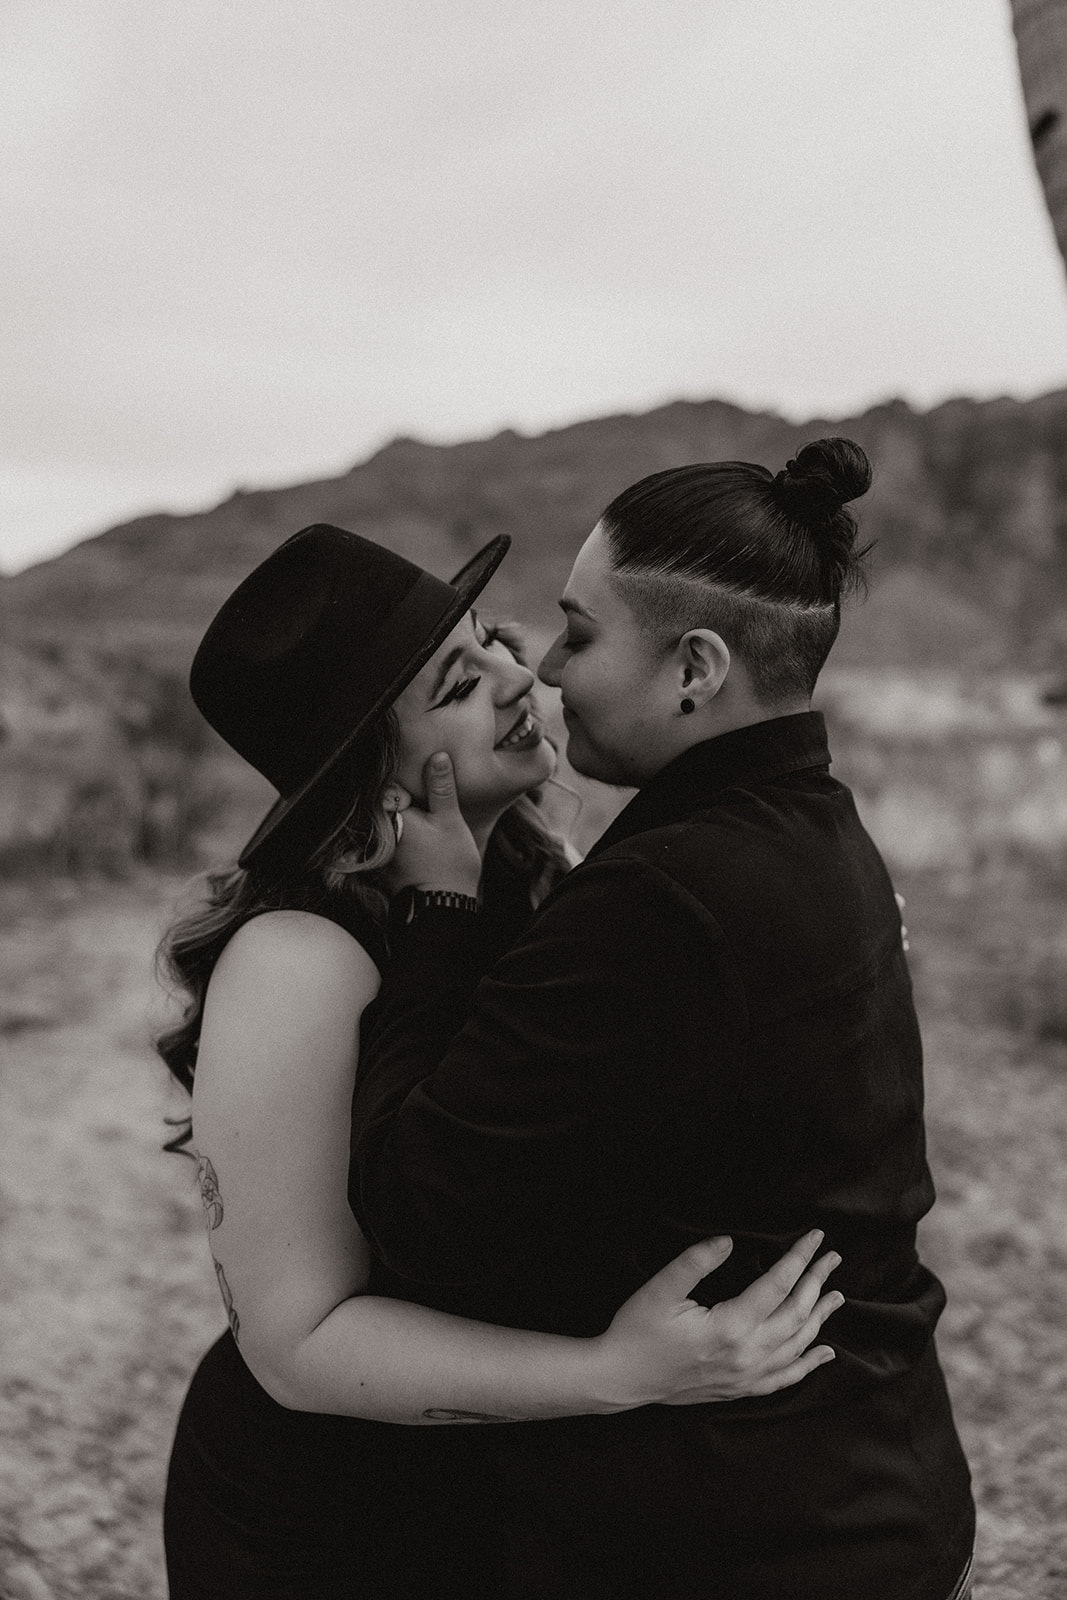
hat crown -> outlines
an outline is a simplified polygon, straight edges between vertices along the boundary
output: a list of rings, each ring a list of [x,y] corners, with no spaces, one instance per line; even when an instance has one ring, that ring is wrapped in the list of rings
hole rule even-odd
[[[402,557],[354,533],[326,524],[314,524],[294,534],[246,578],[219,610],[196,653],[190,677],[191,694],[203,715],[229,744],[274,784],[284,798],[312,778],[338,742],[371,711],[423,638],[456,601],[456,590]]]
[[[370,539],[320,522],[296,532],[252,572],[221,607],[202,640],[191,669],[190,686],[195,703],[215,730],[278,789],[280,796],[241,853],[238,865],[246,867],[267,842],[287,837],[291,848],[314,813],[314,798],[344,752],[420,671],[488,582],[511,544],[506,534],[492,539],[448,584]]]

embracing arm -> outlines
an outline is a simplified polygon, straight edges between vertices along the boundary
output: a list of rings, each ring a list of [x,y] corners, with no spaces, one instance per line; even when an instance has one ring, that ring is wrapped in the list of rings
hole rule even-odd
[[[664,1162],[684,1173],[700,1155],[682,1146],[731,1104],[730,1063],[743,1059],[748,1015],[742,984],[720,932],[687,892],[663,873],[635,859],[601,858],[581,866],[558,888],[514,946],[479,983],[477,913],[431,908],[414,920],[384,979],[354,1094],[350,1201],[376,1253],[397,1275],[441,1287],[496,1284],[549,1238],[577,1244],[595,1229],[594,1216],[614,1227],[618,1250],[621,1218],[646,1215],[636,1185],[649,1184],[649,1208],[674,1175]],[[453,1031],[460,995],[470,1007],[465,1025]],[[682,1243],[685,1233],[667,1231],[664,1237]]]
[[[690,1287],[727,1254],[724,1241],[706,1242],[680,1258],[623,1306],[608,1332],[595,1339],[570,1339],[473,1322],[408,1303],[365,1294],[369,1271],[368,1247],[345,1201],[349,1114],[362,1011],[378,989],[378,973],[363,948],[335,924],[302,912],[278,912],[256,918],[234,935],[212,978],[205,1010],[193,1105],[193,1130],[209,1241],[230,1325],[247,1365],[265,1390],[287,1408],[410,1423],[511,1421],[620,1410],[659,1400],[725,1398],[794,1381],[827,1354],[807,1348],[831,1306],[819,1295],[826,1268],[801,1273],[815,1246],[796,1253],[760,1299],[712,1322],[707,1311],[686,1299]],[[760,1329],[759,1350],[748,1336]]]

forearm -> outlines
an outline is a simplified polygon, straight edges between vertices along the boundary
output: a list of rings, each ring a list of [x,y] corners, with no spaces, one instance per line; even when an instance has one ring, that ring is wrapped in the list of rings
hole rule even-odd
[[[403,932],[379,994],[372,1028],[363,1036],[352,1108],[352,1137],[348,1192],[351,1207],[381,1260],[392,1262],[396,1240],[426,1241],[415,1261],[405,1262],[400,1275],[432,1280],[434,1260],[441,1267],[436,1229],[426,1227],[429,1217],[421,1214],[420,1195],[411,1193],[407,1183],[419,1164],[402,1162],[395,1137],[399,1118],[406,1123],[410,1108],[406,1103],[432,1075],[465,1021],[486,964],[481,917],[462,912],[432,911],[423,914],[415,925]],[[402,1165],[405,1171],[397,1193],[391,1180]],[[407,1201],[421,1216],[410,1228]],[[452,1230],[449,1237],[458,1246],[464,1230]],[[371,1180],[364,1193],[364,1176]]]
[[[618,1398],[627,1386],[613,1368],[604,1341],[550,1335],[475,1322],[406,1302],[375,1296],[356,1296],[340,1303],[303,1339],[288,1358],[254,1373],[276,1400],[290,1409],[346,1415],[405,1425],[527,1421],[622,1410],[641,1402]]]
[[[376,1255],[403,1279],[452,1286],[492,1282],[547,1236],[570,1228],[575,1196],[593,1192],[606,1215],[627,1208],[633,1162],[646,1131],[670,1113],[685,1118],[692,1056],[684,998],[696,982],[708,983],[707,930],[697,925],[689,902],[621,862],[584,866],[565,883],[516,945],[480,984],[469,1017],[454,1038],[444,1018],[463,976],[462,950],[426,922],[383,980],[377,1026],[361,1056],[354,1097],[349,1201]],[[742,1011],[725,979],[712,993],[721,995],[726,1049]],[[673,981],[648,995],[646,951],[653,947]],[[626,908],[628,939],[604,941],[622,903]]]

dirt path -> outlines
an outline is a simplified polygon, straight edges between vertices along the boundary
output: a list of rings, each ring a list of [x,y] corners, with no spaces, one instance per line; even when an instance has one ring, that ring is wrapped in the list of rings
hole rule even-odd
[[[149,968],[167,890],[148,886],[33,896],[0,888],[0,1578],[0,1600],[164,1600],[158,1517],[170,1437],[188,1375],[223,1323],[188,1163],[160,1152],[162,1115],[181,1106],[147,1046],[150,1013],[163,1005]],[[1025,1046],[1009,1033],[959,1023],[937,993],[938,950],[922,938],[922,897],[910,904],[915,968],[934,1002],[926,1017],[931,1155],[941,1199],[925,1229],[924,1251],[951,1295],[939,1340],[980,1503],[979,1592],[994,1600],[1062,1600],[1067,1591],[1067,1370],[1063,1354],[1067,1309],[1067,1048]]]
[[[0,1044],[0,1350],[0,1593],[8,1600],[163,1600],[159,1512],[169,1437],[195,1352],[206,1347],[222,1323],[187,1163],[160,1153],[161,1118],[169,1102],[163,1070],[148,1051],[149,1011],[159,1000],[148,967],[161,916],[156,894],[127,890],[36,910],[28,901],[8,905],[2,941],[6,1026]]]

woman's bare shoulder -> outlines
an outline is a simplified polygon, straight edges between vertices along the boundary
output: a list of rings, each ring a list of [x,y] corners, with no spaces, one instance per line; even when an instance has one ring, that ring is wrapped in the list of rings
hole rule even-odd
[[[379,973],[370,956],[353,936],[326,918],[305,912],[281,911],[261,914],[242,926],[228,942],[212,974],[205,1001],[194,1092],[194,1123],[197,1139],[205,1138],[204,1126],[221,1095],[230,1114],[238,1104],[244,1117],[246,1090],[260,1096],[264,1109],[287,1105],[294,1084],[305,1082],[309,1062],[315,1062],[314,1080],[321,1085],[350,1076],[362,1014],[378,992]]]
[[[241,926],[227,943],[211,979],[216,993],[233,987],[250,988],[270,994],[280,985],[291,998],[295,985],[304,996],[321,998],[340,988],[354,1000],[364,993],[364,1004],[378,990],[379,971],[371,955],[353,934],[326,916],[304,910],[287,909],[260,913]]]

